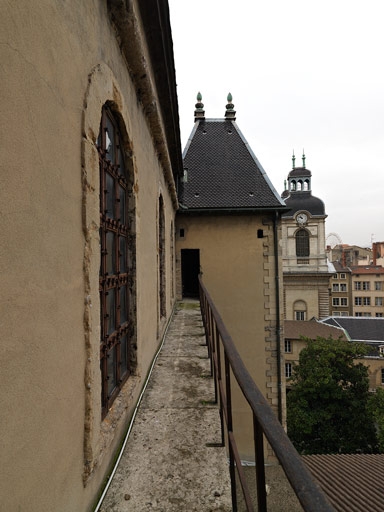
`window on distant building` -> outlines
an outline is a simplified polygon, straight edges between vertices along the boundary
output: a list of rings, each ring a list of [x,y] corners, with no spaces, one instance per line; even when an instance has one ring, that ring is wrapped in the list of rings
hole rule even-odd
[[[376,281],[375,284],[375,290],[377,291],[381,291],[383,287],[383,285],[382,287],[383,283],[379,281]]]
[[[341,313],[338,311],[333,311],[332,314],[332,316],[341,316]]]
[[[133,312],[134,267],[133,214],[132,173],[128,165],[132,166],[132,162],[124,157],[123,142],[117,118],[109,108],[103,107],[98,142],[100,177],[100,237],[101,259],[99,284],[100,294],[101,341],[100,346],[100,359],[102,390],[102,412],[104,417],[118,394],[120,389],[131,373],[134,357],[132,352],[133,324]]]
[[[354,289],[357,290],[361,290],[362,288],[362,286],[361,281],[356,281],[354,284]]]
[[[371,317],[371,313],[369,312],[364,312],[362,316],[365,317]]]
[[[338,274],[333,274],[332,278],[333,276],[333,279],[338,279]]]
[[[375,317],[383,317],[383,313],[377,313],[376,312]]]
[[[296,234],[296,256],[299,258],[304,258],[309,257],[310,254],[309,235],[308,231],[304,229],[299,229]]]
[[[362,304],[362,297],[355,297],[355,306],[361,306]]]
[[[348,312],[341,312],[341,316],[348,316]]]
[[[285,339],[285,353],[291,353],[292,349],[291,351],[291,340]]]
[[[343,283],[341,284],[340,285],[340,291],[342,292],[346,292],[347,290],[347,284]]]
[[[367,291],[370,290],[370,282],[368,281],[363,281],[362,284],[362,289]]]
[[[383,297],[375,297],[375,306],[383,306]]]
[[[340,305],[343,306],[348,306],[348,299],[346,298],[341,297],[340,300]]]
[[[295,302],[293,306],[293,310],[294,320],[303,321],[305,321],[307,316],[307,306],[305,302],[306,301],[299,300]]]
[[[338,283],[334,283],[332,286],[332,291],[335,292],[339,292],[339,285]]]
[[[355,315],[355,317],[361,317],[364,315],[360,312],[356,312]]]
[[[292,375],[292,363],[285,363],[285,376],[286,378],[290,378]]]
[[[340,275],[340,279],[346,279],[346,274],[345,273],[341,273]]]
[[[369,306],[371,305],[371,301],[370,297],[363,297],[363,305],[365,306]]]
[[[335,306],[339,306],[339,298],[333,298],[332,301],[332,305]]]

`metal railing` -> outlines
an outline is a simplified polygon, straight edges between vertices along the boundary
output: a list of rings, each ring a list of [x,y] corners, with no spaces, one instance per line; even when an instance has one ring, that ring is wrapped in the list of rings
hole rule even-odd
[[[264,450],[264,435],[269,443],[282,467],[291,486],[303,508],[307,512],[330,512],[334,509],[321,489],[315,481],[288,437],[272,409],[247,370],[207,290],[199,276],[200,304],[211,366],[211,373],[214,378],[215,388],[215,400],[219,405],[222,433],[222,445],[227,438],[233,512],[238,511],[236,473],[240,483],[247,512],[251,512],[255,510],[240,458],[233,429],[231,386],[231,372],[235,378],[242,393],[252,411],[254,440],[256,485],[257,493],[257,511],[262,512],[267,511]]]

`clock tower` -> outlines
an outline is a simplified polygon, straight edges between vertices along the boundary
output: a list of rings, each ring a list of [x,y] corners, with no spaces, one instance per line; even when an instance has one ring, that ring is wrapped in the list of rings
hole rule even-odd
[[[308,320],[313,317],[323,318],[329,315],[329,278],[332,271],[328,264],[326,255],[325,222],[326,217],[324,204],[322,200],[312,195],[311,181],[312,175],[311,171],[306,168],[304,152],[301,167],[295,167],[295,156],[292,157],[292,169],[288,175],[288,187],[286,182],[282,198],[290,209],[282,215],[282,250],[284,297],[284,315],[286,320]]]

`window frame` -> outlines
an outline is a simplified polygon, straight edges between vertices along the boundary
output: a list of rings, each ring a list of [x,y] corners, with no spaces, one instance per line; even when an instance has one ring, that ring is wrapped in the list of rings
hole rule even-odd
[[[296,257],[299,258],[309,258],[310,254],[310,235],[307,229],[302,228],[297,231],[295,235],[296,247]]]
[[[105,104],[102,109],[99,137],[97,141],[99,158],[100,186],[100,273],[99,278],[101,335],[100,340],[101,402],[102,418],[104,418],[128,378],[133,372],[134,367],[133,344],[132,306],[131,293],[133,277],[132,273],[134,253],[131,229],[133,221],[130,217],[132,190],[131,178],[123,150],[123,139],[116,114]]]

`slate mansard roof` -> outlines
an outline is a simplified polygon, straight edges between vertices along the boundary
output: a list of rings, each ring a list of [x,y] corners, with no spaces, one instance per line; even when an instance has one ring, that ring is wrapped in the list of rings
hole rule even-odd
[[[183,155],[184,171],[184,177],[179,180],[179,195],[180,211],[223,210],[234,210],[243,211],[257,209],[286,210],[285,206],[234,120],[224,119],[208,119],[204,118],[196,121]]]
[[[339,316],[335,317],[328,317],[320,321],[323,323],[344,329],[352,341],[363,342],[384,342],[384,318],[358,317],[344,317]]]
[[[282,216],[285,217],[293,217],[297,211],[304,210],[308,211],[312,216],[318,216],[322,217],[325,216],[325,207],[324,202],[320,199],[312,195],[311,191],[304,191],[300,192],[292,193],[285,201],[286,206],[287,206],[291,209]]]

